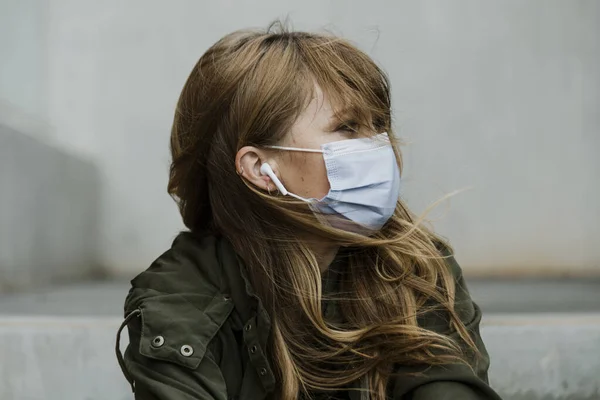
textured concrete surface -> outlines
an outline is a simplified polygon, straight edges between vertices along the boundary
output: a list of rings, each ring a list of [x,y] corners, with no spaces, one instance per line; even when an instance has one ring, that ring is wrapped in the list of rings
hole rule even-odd
[[[0,317],[0,400],[118,400],[133,399],[131,391],[121,373],[116,360],[114,351],[116,331],[120,322],[117,318],[97,317],[11,317]]]
[[[113,351],[116,331],[122,319],[111,317],[14,317],[0,317],[0,398],[4,400],[79,400],[132,399],[132,395],[120,371]],[[507,400],[596,400],[600,398],[600,314],[575,315],[560,314],[530,315],[516,318],[512,315],[492,315],[487,317],[482,327],[482,334],[492,358],[490,374],[491,385]],[[126,331],[123,335],[125,345]]]
[[[0,296],[0,400],[77,400],[132,399],[131,393],[120,371],[113,351],[117,329],[121,322],[122,304],[129,285],[123,282],[105,282],[54,288],[27,294]],[[473,281],[470,286],[473,296],[484,309],[482,334],[492,358],[490,373],[491,384],[500,392],[505,400],[600,400],[600,282],[589,281],[501,282]],[[127,334],[123,332],[123,346],[127,341]]]
[[[482,335],[491,357],[490,383],[508,399],[600,399],[600,312],[591,314],[536,314],[506,315],[490,314],[484,319],[482,326]]]
[[[59,281],[87,278],[94,270],[97,255],[98,225],[98,205],[100,193],[99,177],[93,164],[3,125],[0,120],[0,292],[26,289]]]

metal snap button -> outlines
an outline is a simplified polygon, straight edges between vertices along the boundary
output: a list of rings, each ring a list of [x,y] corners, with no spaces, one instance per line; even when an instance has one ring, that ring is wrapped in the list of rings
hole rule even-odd
[[[256,353],[257,349],[257,346],[252,346],[250,350],[252,354]]]
[[[152,346],[157,348],[162,346],[163,345],[165,341],[163,336],[156,336],[152,341]]]
[[[261,376],[264,376],[267,372],[265,368],[261,368],[260,373]]]
[[[193,353],[194,352],[193,348],[189,345],[183,345],[180,350],[180,352],[183,356],[188,357],[190,357]]]
[[[251,324],[247,324],[249,325],[246,325],[245,330],[246,331],[250,331],[251,329]]]

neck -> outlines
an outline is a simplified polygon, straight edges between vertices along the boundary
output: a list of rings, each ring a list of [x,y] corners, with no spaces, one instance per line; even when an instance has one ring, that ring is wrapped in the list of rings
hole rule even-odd
[[[315,254],[321,273],[325,273],[333,261],[340,247],[336,245],[315,243],[311,245],[311,247]]]

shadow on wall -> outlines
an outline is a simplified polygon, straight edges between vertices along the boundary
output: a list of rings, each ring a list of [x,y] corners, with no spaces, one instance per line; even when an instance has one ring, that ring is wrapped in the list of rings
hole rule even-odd
[[[97,262],[97,253],[99,213],[100,179],[96,166],[91,162],[39,141],[23,133],[0,124],[0,293],[24,290],[57,282],[69,281],[96,276],[101,272]]]

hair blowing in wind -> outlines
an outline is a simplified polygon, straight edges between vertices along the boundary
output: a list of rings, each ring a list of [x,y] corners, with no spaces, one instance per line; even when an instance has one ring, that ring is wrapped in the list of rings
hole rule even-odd
[[[396,365],[435,365],[460,362],[466,357],[463,348],[475,352],[475,346],[454,309],[454,281],[440,248],[446,246],[415,217],[399,199],[394,214],[381,230],[371,235],[362,235],[341,230],[320,222],[306,204],[291,198],[260,190],[238,175],[234,162],[238,150],[244,146],[264,147],[277,144],[312,98],[317,84],[340,111],[351,115],[358,126],[369,132],[388,132],[400,167],[401,155],[392,128],[390,89],[387,77],[371,58],[345,40],[333,36],[287,31],[277,23],[266,31],[239,31],[226,36],[211,47],[196,64],[183,88],[175,113],[171,138],[172,161],[168,190],[178,203],[185,225],[195,234],[206,232],[223,235],[232,243],[272,320],[270,358],[278,379],[277,399],[292,400],[308,390],[334,390],[364,376],[370,381],[371,398],[383,400],[387,383]],[[342,323],[324,320],[322,309],[321,273],[308,237],[342,246],[340,253],[347,265],[341,273],[340,291],[335,297],[344,319]],[[446,313],[449,329],[459,333],[451,337],[420,328],[420,316],[430,312]]]

